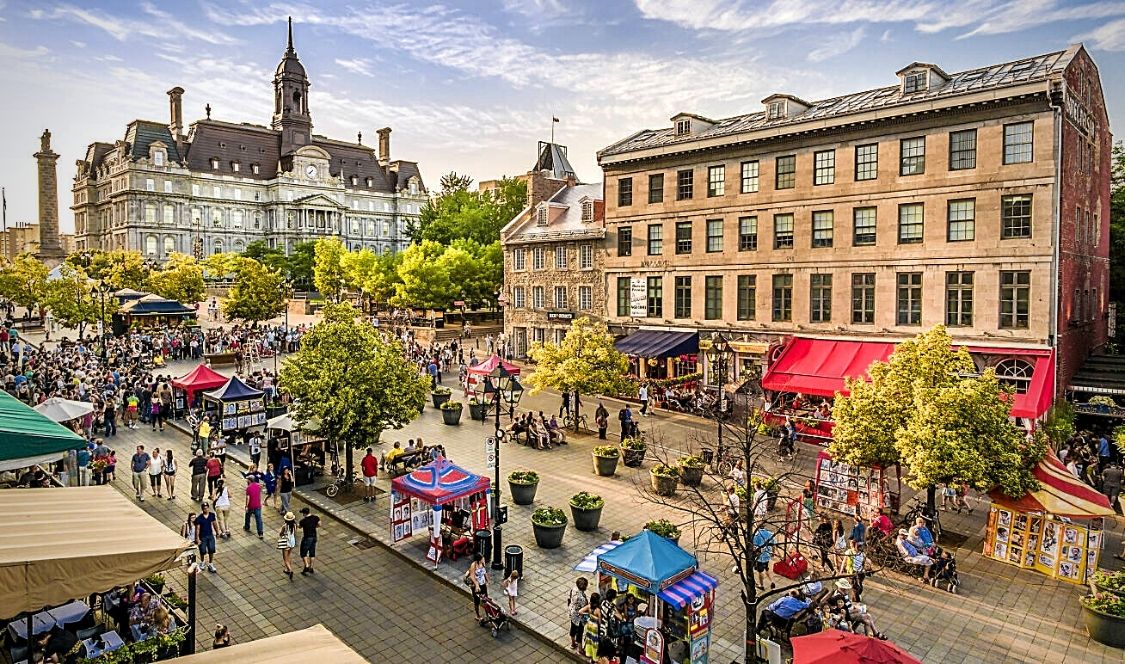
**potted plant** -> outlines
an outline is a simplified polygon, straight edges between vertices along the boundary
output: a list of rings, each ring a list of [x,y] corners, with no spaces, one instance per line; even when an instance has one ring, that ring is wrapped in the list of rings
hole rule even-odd
[[[433,406],[438,409],[445,402],[450,400],[451,396],[451,390],[443,386],[439,386],[431,391],[431,395]]]
[[[463,406],[461,402],[455,401],[445,401],[440,406],[444,424],[449,425],[458,425],[462,414]]]
[[[151,588],[154,593],[158,595],[162,594],[166,582],[164,576],[160,573],[154,573],[144,578],[144,582]]]
[[[552,507],[541,507],[534,511],[531,518],[535,540],[538,547],[546,549],[555,549],[561,546],[568,519],[562,510]]]
[[[593,531],[597,529],[600,521],[600,517],[605,504],[604,499],[598,495],[583,491],[576,494],[570,500],[571,513],[577,529],[581,531]]]
[[[1110,409],[1116,406],[1116,404],[1112,397],[1104,395],[1097,395],[1090,398],[1087,403],[1096,407],[1097,413],[1108,413]]]
[[[484,421],[488,410],[488,405],[477,397],[475,396],[471,396],[468,401],[471,419],[479,421]]]
[[[659,464],[650,470],[652,488],[657,495],[668,497],[675,495],[679,482],[679,469],[673,466],[669,466],[664,464]]]
[[[537,488],[539,481],[539,477],[537,473],[533,471],[514,471],[509,474],[508,479],[510,491],[513,501],[517,505],[531,505],[534,501]]]
[[[1125,599],[1115,594],[1100,592],[1080,598],[1080,604],[1083,610],[1083,618],[1087,631],[1092,639],[1109,646],[1120,648],[1125,648]]]
[[[626,467],[640,467],[644,460],[647,446],[643,439],[639,437],[630,437],[625,439],[621,443],[621,447],[623,455],[623,462]]]
[[[592,453],[594,465],[594,469],[597,475],[606,477],[614,475],[620,458],[620,451],[617,446],[607,445],[593,447]]]
[[[705,466],[704,461],[700,456],[692,455],[685,455],[680,457],[678,461],[680,482],[689,487],[699,487],[702,481]]]
[[[662,537],[669,539],[678,544],[681,533],[678,527],[667,519],[651,520],[645,524],[644,529]]]
[[[1106,572],[1098,570],[1092,577],[1092,581],[1099,591],[1114,594],[1125,599],[1125,571],[1112,572]]]

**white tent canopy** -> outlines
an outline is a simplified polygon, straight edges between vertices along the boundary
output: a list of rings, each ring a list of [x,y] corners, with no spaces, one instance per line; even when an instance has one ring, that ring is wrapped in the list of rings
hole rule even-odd
[[[228,648],[207,651],[166,661],[181,664],[225,664],[232,661],[241,664],[272,664],[278,661],[293,664],[364,664],[368,661],[353,650],[320,623],[309,628],[232,646]]]
[[[94,409],[93,405],[87,402],[68,400],[57,396],[49,398],[42,403],[34,406],[34,410],[55,422],[64,422],[76,419],[91,413]]]
[[[319,426],[319,421],[315,418],[306,423],[296,423],[292,418],[291,413],[285,413],[272,418],[267,421],[267,428],[292,432],[293,431],[316,431]]]

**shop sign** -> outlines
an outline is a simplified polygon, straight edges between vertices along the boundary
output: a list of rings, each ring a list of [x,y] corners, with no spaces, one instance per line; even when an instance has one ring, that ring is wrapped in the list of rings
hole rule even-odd
[[[690,645],[690,660],[691,664],[708,664],[710,634],[706,633],[697,638],[693,638]]]
[[[630,285],[630,317],[636,317],[643,318],[647,316],[647,283],[645,279],[641,278],[632,278]]]
[[[574,318],[574,312],[550,311],[546,313],[548,321],[572,321]]]
[[[712,601],[713,593],[709,592],[693,599],[690,606],[690,634],[693,639],[707,632],[711,624],[712,608]],[[694,660],[694,644],[693,646],[693,662]]]
[[[663,660],[664,646],[664,635],[657,629],[648,629],[645,634],[644,643],[644,648],[641,654],[641,660],[642,664],[662,664]]]
[[[1085,136],[1090,137],[1094,134],[1095,128],[1095,123],[1093,117],[1076,97],[1068,92],[1064,101],[1065,113],[1067,117],[1075,127],[1079,129]]]
[[[462,308],[465,306],[465,302],[462,300],[456,300],[453,302],[453,306],[456,307]]]

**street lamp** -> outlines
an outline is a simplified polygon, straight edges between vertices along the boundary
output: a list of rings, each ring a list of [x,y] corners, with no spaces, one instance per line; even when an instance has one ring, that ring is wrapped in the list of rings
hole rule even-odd
[[[492,395],[492,402],[496,410],[495,418],[494,447],[495,451],[494,484],[492,491],[493,539],[492,545],[493,555],[491,566],[492,570],[500,570],[504,568],[502,560],[502,520],[500,514],[500,468],[501,412],[506,404],[509,416],[514,417],[515,410],[523,394],[523,388],[516,377],[500,363],[497,377],[485,376],[484,393]]]
[[[728,372],[729,357],[731,352],[729,341],[720,333],[713,337],[711,348],[708,352],[708,361],[712,374],[713,379],[717,385],[719,394],[716,413],[717,433],[717,457],[720,461],[723,457],[723,441],[722,437],[723,427],[722,423],[725,403],[725,385]]]

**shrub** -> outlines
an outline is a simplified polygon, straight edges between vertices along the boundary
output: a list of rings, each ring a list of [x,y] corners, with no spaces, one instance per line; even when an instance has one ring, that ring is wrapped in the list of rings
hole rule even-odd
[[[604,499],[598,495],[583,491],[576,494],[571,498],[570,503],[573,507],[584,510],[589,510],[604,508],[605,503]]]
[[[1093,575],[1093,580],[1096,585],[1101,587],[1108,588],[1119,591],[1125,591],[1125,571],[1111,572],[1104,572],[1100,570]]]
[[[432,390],[432,393],[438,395],[451,395],[451,389],[447,387],[443,386],[438,386]]]
[[[671,477],[675,478],[679,476],[679,470],[677,467],[660,464],[652,468],[651,473],[656,476]]]
[[[618,457],[620,453],[618,447],[610,445],[603,445],[601,446],[597,446],[593,448],[593,455],[601,457]]]
[[[1112,397],[1104,395],[1097,395],[1090,398],[1087,403],[1092,405],[1113,407],[1117,405]]]
[[[468,399],[468,404],[471,406],[481,405],[483,403],[481,399],[474,395]]]
[[[566,515],[562,510],[552,507],[542,507],[535,510],[532,515],[531,520],[533,524],[548,527],[555,527],[564,526],[568,523],[568,519]]]
[[[694,455],[684,455],[679,458],[678,462],[681,467],[696,468],[701,468],[705,465],[703,460],[700,456]]]
[[[508,479],[509,482],[515,484],[535,484],[539,482],[539,477],[537,473],[533,471],[514,471],[509,474]]]
[[[657,535],[671,539],[679,538],[680,532],[678,527],[667,519],[652,520],[645,524],[644,528]]]
[[[452,401],[446,401],[441,404],[440,408],[443,410],[462,410],[463,406],[462,402]]]
[[[1096,593],[1096,594],[1080,598],[1080,603],[1087,608],[1102,613],[1117,617],[1125,618],[1125,599],[1111,593]]]
[[[646,450],[647,446],[643,439],[638,437],[631,437],[623,440],[620,446],[624,449],[632,451],[642,451]]]
[[[154,573],[144,578],[144,582],[151,586],[163,586],[165,583],[165,577],[160,573]]]

